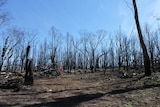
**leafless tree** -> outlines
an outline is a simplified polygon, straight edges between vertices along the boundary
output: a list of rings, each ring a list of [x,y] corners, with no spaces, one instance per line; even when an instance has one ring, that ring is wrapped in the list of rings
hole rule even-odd
[[[96,57],[96,52],[99,45],[104,38],[106,34],[107,33],[103,30],[98,30],[96,33],[96,34],[91,33],[90,36],[91,34],[89,42],[90,43],[91,55],[90,53],[91,56],[91,60],[90,62],[91,64],[90,63],[92,71],[93,72],[96,72],[96,65],[98,65],[99,57]],[[94,71],[93,70],[94,67]]]
[[[7,0],[0,0],[0,27],[3,26],[7,21],[8,23],[9,17],[9,16],[8,12],[3,10],[2,7],[6,4]]]
[[[37,65],[39,71],[40,69],[41,68],[49,66],[48,61],[49,63],[49,47],[46,40],[45,39],[44,43],[40,44],[39,49],[37,50],[39,50],[38,52]]]
[[[73,39],[72,35],[68,32],[67,31],[66,38],[66,43],[65,52],[65,56],[66,56],[64,64],[65,64],[65,68],[69,71],[67,72],[70,72],[72,68],[72,62],[73,54],[72,50],[73,46],[72,48],[73,43]]]
[[[77,69],[78,67],[78,47],[79,47],[81,42],[77,40],[73,39],[72,43],[73,41],[73,47],[74,45],[73,49],[74,47],[73,52],[74,50],[73,55],[74,55],[73,58],[73,69]]]
[[[131,53],[130,45],[130,41],[126,36],[123,41],[124,41],[124,57],[125,61],[124,59],[125,63],[125,67],[128,72],[130,64],[131,60],[131,56],[130,58],[131,54],[130,51]]]
[[[118,65],[119,69],[119,71],[122,66],[124,62],[124,40],[123,42],[124,38],[124,34],[123,36],[122,32],[120,28],[118,32],[117,31],[116,40],[116,51],[117,55],[116,53]]]
[[[58,46],[60,45],[61,39],[61,35],[62,37],[61,33],[56,27],[52,26],[49,32],[52,38],[51,41],[52,39],[51,44],[51,48],[50,57],[52,64],[53,68],[55,68],[55,63],[57,62],[58,58]]]
[[[8,37],[6,38],[5,39],[5,43],[4,43],[1,57],[0,70],[1,72],[2,70],[2,69],[4,62],[6,59],[6,57],[5,57],[7,53],[8,47],[8,41],[9,37]]]
[[[131,66],[132,65],[134,69],[135,69],[139,68],[137,67],[138,63],[138,49],[136,49],[140,46],[137,46],[138,44],[136,39],[134,35],[133,37],[130,38],[130,43],[131,47],[130,45],[131,51],[131,64],[132,62]]]
[[[18,48],[20,46],[22,38],[24,37],[24,32],[17,28],[14,27],[9,29],[8,28],[7,32],[3,33],[5,35],[4,38],[5,42],[4,42],[2,54],[1,59],[0,69],[1,71],[4,63],[5,61],[6,63],[6,68],[7,66],[6,70],[9,71],[10,71],[11,63],[10,59],[15,55],[13,54],[19,54],[15,52],[19,52],[20,51],[15,51],[17,47]],[[16,59],[13,58],[13,62],[16,62],[18,59],[18,57],[15,57]]]
[[[154,63],[155,55],[154,57],[155,51],[155,47],[154,40],[154,36],[153,31],[152,33],[148,25],[146,23],[145,28],[145,33],[147,37],[147,44],[149,52],[150,60],[151,64],[151,68],[154,73],[155,71],[154,67]]]
[[[8,12],[5,11],[1,8],[6,4],[7,0],[0,0],[0,27],[2,27],[7,21],[8,23],[9,17],[9,16]],[[2,68],[4,61],[6,52],[7,48],[6,50],[7,47],[5,47],[9,44],[7,44],[8,40],[8,37],[4,39],[7,39],[3,41],[5,41],[5,42],[3,46],[2,51],[1,50],[0,52],[3,52],[1,53],[0,66],[0,70],[1,72]]]
[[[141,29],[138,16],[138,11],[136,3],[136,0],[132,0],[134,9],[134,18],[135,20],[138,33],[140,44],[143,51],[144,64],[145,70],[145,76],[150,76],[151,74],[150,65],[150,61],[146,46],[144,42]]]
[[[88,68],[89,58],[89,47],[88,49],[89,41],[89,33],[86,31],[82,31],[80,32],[81,40],[80,39],[82,47],[83,48],[79,49],[83,57],[82,59],[83,61],[82,60],[81,65],[82,67],[80,68],[87,69]]]
[[[154,33],[154,41],[153,41],[155,45],[156,56],[155,57],[155,63],[160,63],[160,43],[158,42],[160,42],[159,38],[160,30],[156,30]]]
[[[112,69],[112,71],[114,71],[115,63],[115,48],[113,39],[111,38],[109,45],[108,53],[109,55],[109,65]]]
[[[106,70],[108,66],[108,50],[107,49],[103,47],[101,50],[102,56],[103,54],[102,61],[102,69],[104,69],[104,75],[106,72]]]

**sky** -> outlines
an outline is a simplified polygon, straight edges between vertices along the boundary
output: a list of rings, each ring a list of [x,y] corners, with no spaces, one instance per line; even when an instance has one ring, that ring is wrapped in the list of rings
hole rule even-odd
[[[43,40],[49,36],[49,31],[52,26],[56,27],[57,29],[61,31],[64,36],[68,32],[74,36],[74,37],[78,37],[81,30],[86,30],[91,32],[95,32],[98,30],[105,30],[109,33],[112,33],[116,31],[121,27],[122,31],[126,33],[127,34],[129,34],[135,26],[132,4],[132,0],[8,0],[6,6],[5,4],[5,8],[9,13],[11,17],[10,21],[10,25],[19,27],[20,28],[24,29],[27,31],[36,31],[41,38],[41,40]],[[145,23],[148,23],[152,28],[156,28],[158,26],[159,22],[155,17],[160,17],[160,0],[137,0],[137,6],[139,10],[139,16],[142,27]]]

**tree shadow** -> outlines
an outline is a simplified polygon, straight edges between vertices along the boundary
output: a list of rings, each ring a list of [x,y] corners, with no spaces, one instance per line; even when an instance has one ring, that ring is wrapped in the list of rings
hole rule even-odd
[[[151,85],[137,86],[139,87],[126,88],[122,89],[112,90],[113,91],[106,93],[110,95],[121,94],[125,93],[136,90],[142,90],[150,88],[159,87],[160,87],[160,84],[151,84]]]
[[[150,85],[140,86],[133,88],[128,88],[113,90],[110,92],[104,93],[88,94],[82,94],[75,96],[68,97],[62,98],[53,99],[56,100],[51,102],[46,102],[38,104],[28,105],[22,107],[73,107],[77,106],[82,103],[85,102],[98,99],[106,95],[112,95],[121,94],[136,90],[142,90],[150,88],[159,87],[160,87],[160,84],[156,84],[154,85]]]
[[[61,98],[56,98],[54,99],[53,97],[53,101],[49,102],[42,102],[39,104],[26,105],[22,107],[74,107],[79,105],[80,104],[84,102],[88,102],[89,101],[98,99],[104,96],[111,95],[123,94],[126,93],[137,90],[143,90],[151,88],[160,87],[160,84],[149,84],[151,85],[146,85],[134,87],[126,88],[119,89],[113,90],[109,92],[104,93],[88,94],[80,94],[73,96]],[[0,107],[3,106],[1,107],[5,106],[8,107],[12,105],[2,104],[0,102]],[[53,93],[57,93],[65,91],[69,91],[69,90],[59,90],[61,91],[50,92]],[[70,92],[71,91],[73,90],[70,90]],[[76,90],[75,88],[74,90]],[[79,90],[78,88],[77,90]]]
[[[55,91],[47,92],[47,90],[45,91],[36,92],[32,91],[28,92],[29,91],[23,91],[12,93],[1,95],[0,96],[14,96],[19,95],[23,96],[32,95],[34,96],[35,95],[47,93],[52,93],[52,94],[56,93],[69,92],[76,91],[80,90],[78,91],[85,90],[92,89],[100,87],[101,86],[94,87],[96,86],[92,87],[87,87],[81,88],[71,89],[67,89]],[[1,107],[1,106],[0,105],[0,107]]]
[[[0,107],[8,107],[17,106],[15,103],[14,105],[12,104],[0,103]]]
[[[115,83],[110,84],[112,85],[119,85],[129,83],[134,83],[138,81],[139,81],[145,77],[145,75],[141,76],[140,76],[133,78],[127,78],[121,79],[121,82],[120,80]],[[123,80],[123,81],[122,82],[122,80]]]
[[[73,107],[78,105],[83,102],[86,102],[92,100],[97,99],[105,95],[106,94],[100,93],[96,93],[98,94],[83,94],[75,96],[67,97],[63,98],[59,98],[55,99],[57,101],[53,102],[50,102],[37,104],[22,106],[25,107],[45,107],[43,106],[48,107]]]

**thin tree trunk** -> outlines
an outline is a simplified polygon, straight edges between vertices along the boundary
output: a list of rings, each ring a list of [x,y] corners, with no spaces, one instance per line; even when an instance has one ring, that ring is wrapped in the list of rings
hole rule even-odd
[[[146,46],[144,42],[142,34],[141,29],[139,22],[138,13],[136,2],[136,0],[133,0],[134,12],[134,16],[135,20],[138,33],[139,37],[139,42],[140,40],[141,47],[143,51],[144,64],[145,70],[145,76],[151,76],[150,63],[149,57]]]

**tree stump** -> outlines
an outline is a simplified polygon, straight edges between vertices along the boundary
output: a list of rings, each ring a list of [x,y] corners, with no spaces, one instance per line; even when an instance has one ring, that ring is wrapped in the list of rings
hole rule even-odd
[[[28,60],[30,59],[27,59],[26,64],[26,69],[24,81],[24,85],[33,85],[33,63],[32,59]]]

